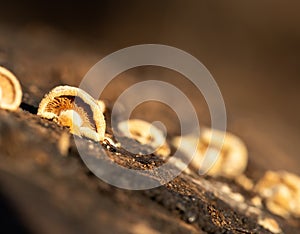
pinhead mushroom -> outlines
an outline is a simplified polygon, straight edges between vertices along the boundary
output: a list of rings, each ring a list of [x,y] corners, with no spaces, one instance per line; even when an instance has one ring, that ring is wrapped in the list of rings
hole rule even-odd
[[[38,110],[38,115],[44,118],[53,120],[59,124],[70,128],[71,133],[77,135],[86,137],[91,139],[95,141],[103,141],[105,134],[106,124],[102,110],[97,101],[92,98],[89,94],[82,90],[78,88],[69,86],[58,86],[53,89],[47,94],[45,96],[40,103]]]
[[[170,148],[166,141],[165,137],[162,131],[150,123],[139,119],[133,119],[129,120],[123,121],[118,124],[118,129],[126,136],[130,138],[132,138],[136,140],[142,144],[145,144],[150,146],[155,149],[155,152],[159,155],[166,157],[170,155]]]
[[[0,66],[0,108],[2,109],[13,110],[17,110],[21,103],[22,99],[22,90],[19,82],[17,78],[9,71],[5,68]]]
[[[279,172],[271,171],[267,171],[263,177],[259,180],[255,187],[255,191],[261,196],[263,197],[267,208],[269,210],[273,213],[286,218],[290,216],[300,217],[300,177],[294,174],[284,171],[277,171]]]
[[[242,140],[236,136],[230,133],[224,133],[220,131],[207,128],[204,128],[202,131],[199,139],[192,135],[190,135],[179,137],[175,137],[172,141],[173,145],[177,147],[181,146],[183,153],[189,155],[187,156],[194,155],[190,165],[193,169],[203,171],[212,176],[221,176],[229,178],[234,178],[242,174],[247,166],[248,156],[246,147]],[[204,162],[209,162],[210,165],[204,165],[203,161]],[[195,151],[194,146],[198,145]]]

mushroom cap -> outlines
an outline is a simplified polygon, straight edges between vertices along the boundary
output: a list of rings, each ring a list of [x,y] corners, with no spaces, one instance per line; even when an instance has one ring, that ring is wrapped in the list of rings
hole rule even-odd
[[[236,136],[230,133],[224,133],[220,131],[207,128],[204,128],[199,138],[191,134],[186,136],[178,137],[173,138],[172,142],[175,147],[179,147],[181,144],[181,148],[184,154],[193,155],[193,158],[190,165],[196,170],[201,170],[205,171],[208,169],[207,174],[213,176],[221,176],[229,178],[234,178],[242,174],[246,168],[248,161],[248,153],[245,144]],[[205,162],[213,162],[213,165],[208,165],[203,164]],[[194,146],[197,145],[197,149],[195,151]],[[210,166],[210,168],[206,167]]]
[[[136,140],[142,144],[146,144],[149,145],[155,149],[156,149],[156,153],[160,155],[165,157],[169,155],[170,153],[170,148],[168,144],[167,143],[162,131],[150,123],[143,120],[137,119],[129,119],[131,120],[126,120],[119,123],[118,125],[118,129],[126,136],[130,138],[132,138]]]
[[[300,178],[298,175],[285,171],[267,171],[264,175],[258,182],[255,186],[254,191],[264,198],[267,208],[273,213],[286,218],[290,216],[300,217]]]
[[[14,110],[18,109],[21,103],[22,99],[22,90],[19,82],[15,75],[5,68],[0,66],[0,107],[1,109]]]
[[[217,160],[214,166],[209,170],[209,174],[217,176],[220,175],[229,178],[234,178],[242,174],[245,170],[247,166],[248,162],[248,152],[246,146],[242,140],[238,137],[231,133],[227,132],[223,132],[213,129],[205,128],[201,136],[201,140],[206,148],[210,143],[216,149],[220,150],[219,158]]]
[[[105,135],[106,123],[101,108],[96,100],[83,90],[76,87],[69,86],[65,85],[66,86],[58,86],[51,90],[41,101],[39,105],[38,111],[38,115],[44,118],[52,119],[60,124],[64,126],[70,127],[72,133],[77,135],[86,137],[92,139],[96,141],[102,141]],[[81,121],[77,118],[81,117]]]

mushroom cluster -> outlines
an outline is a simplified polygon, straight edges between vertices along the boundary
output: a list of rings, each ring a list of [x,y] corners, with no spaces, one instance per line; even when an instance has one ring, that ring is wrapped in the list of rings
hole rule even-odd
[[[185,169],[185,164],[177,160],[169,160],[189,174],[193,171],[199,172],[204,171],[210,176],[219,177],[224,177],[235,180],[240,185],[249,190],[254,187],[253,191],[257,194],[255,202],[260,206],[262,199],[268,210],[277,215],[287,218],[291,216],[300,217],[300,177],[285,171],[274,172],[268,170],[255,186],[251,180],[244,175],[245,170],[248,162],[248,152],[244,142],[238,137],[230,133],[207,128],[202,129],[200,137],[196,137],[192,135],[180,136],[175,136],[169,142],[166,138],[163,132],[152,124],[143,120],[137,119],[131,119],[118,123],[118,130],[125,136],[133,139],[143,145],[148,145],[154,149],[154,153],[161,157],[165,160],[172,159],[172,150],[171,146],[182,149],[182,154],[188,156],[192,155],[193,157],[189,168]],[[65,85],[55,87],[48,93],[44,97],[40,102],[37,115],[43,118],[53,121],[62,126],[70,128],[70,133],[99,142],[107,142],[120,148],[120,143],[115,144],[106,132],[106,124],[104,113],[107,109],[105,103],[100,100],[96,100],[86,92],[79,88]],[[22,100],[22,88],[16,76],[5,68],[0,66],[0,109],[4,109],[14,111],[18,109]],[[65,136],[61,140],[61,150],[62,154],[67,154],[66,146],[69,138]],[[264,219],[263,225],[270,225]],[[209,167],[204,163],[208,161]],[[194,149],[194,145],[198,146]]]

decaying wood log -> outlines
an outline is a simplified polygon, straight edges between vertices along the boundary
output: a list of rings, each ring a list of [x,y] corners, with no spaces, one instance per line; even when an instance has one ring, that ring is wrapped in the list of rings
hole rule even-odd
[[[18,50],[32,38],[26,33],[17,44],[10,43],[8,37],[0,40],[0,51],[4,51],[7,47],[11,48],[0,62],[14,70],[20,79],[24,92],[23,101],[19,110],[15,112],[0,110],[0,199],[1,229],[8,232],[29,233],[134,233],[237,233],[297,233],[300,227],[300,220],[295,218],[285,219],[270,213],[255,192],[246,190],[233,180],[183,173],[173,180],[157,188],[143,191],[133,191],[118,189],[100,180],[88,170],[78,153],[73,137],[66,128],[61,127],[51,121],[43,119],[36,115],[38,104],[44,94],[56,85],[65,84],[74,85],[78,83],[88,67],[96,61],[96,55],[85,59],[71,60],[75,57],[82,58],[83,51],[70,52],[65,54],[58,53],[65,44],[63,39],[58,40],[51,32],[46,32],[44,38],[56,40],[60,49],[53,52],[51,47],[45,49],[43,59],[34,57],[29,61],[30,54],[37,54],[37,48],[30,48],[24,51]],[[110,158],[102,157],[100,153],[104,146],[84,138],[77,138],[79,144],[83,147],[90,157],[108,163],[110,159],[125,167],[140,169],[149,168],[163,163],[162,159],[152,154],[139,157],[117,148],[105,149]],[[247,169],[247,176],[251,177],[256,171],[263,172],[262,168],[256,167],[254,159]],[[123,138],[134,147],[144,147],[128,138]],[[11,31],[6,35],[14,35]]]

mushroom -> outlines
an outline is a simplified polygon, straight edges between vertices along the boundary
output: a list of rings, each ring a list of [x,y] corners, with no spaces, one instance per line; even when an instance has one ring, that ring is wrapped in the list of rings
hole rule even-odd
[[[300,177],[294,174],[284,171],[267,171],[265,174],[258,182],[255,186],[255,191],[263,198],[266,205],[267,209],[273,213],[282,217],[287,218],[291,216],[300,217]]]
[[[118,129],[126,136],[130,138],[132,138],[136,140],[142,144],[145,144],[150,146],[155,149],[155,153],[164,157],[166,157],[170,155],[170,148],[168,144],[167,143],[162,131],[150,123],[139,119],[132,119],[124,121],[123,121],[118,124]]]
[[[69,86],[58,86],[51,90],[41,101],[38,110],[38,115],[44,118],[52,120],[63,126],[69,127],[71,133],[79,136],[83,136],[91,139],[95,141],[102,141],[105,135],[106,123],[102,111],[101,107],[96,100],[93,99],[89,94],[82,90],[78,88]]]
[[[22,99],[22,90],[19,82],[15,75],[13,74],[5,68],[0,66],[0,108],[2,109],[13,110],[17,110],[21,103]]]
[[[207,128],[204,128],[202,131],[199,139],[192,135],[181,136],[173,138],[172,142],[175,147],[179,147],[181,144],[182,153],[189,155],[194,155],[190,165],[195,170],[199,171],[207,172],[208,175],[215,176],[222,176],[228,178],[235,178],[241,175],[244,171],[246,169],[248,158],[247,150],[245,144],[236,136],[230,133],[224,133],[220,131]],[[202,162],[212,162],[207,165]],[[198,145],[196,149],[194,149],[194,145]]]

